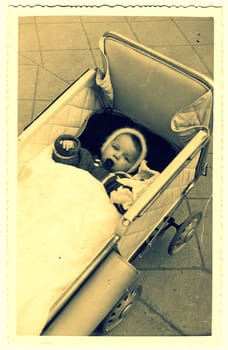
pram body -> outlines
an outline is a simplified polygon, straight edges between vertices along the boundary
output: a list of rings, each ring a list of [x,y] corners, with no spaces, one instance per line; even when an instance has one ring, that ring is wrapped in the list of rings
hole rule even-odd
[[[51,306],[47,322],[43,330],[42,335],[90,335],[103,321],[103,328],[107,331],[120,322],[132,308],[140,293],[140,289],[136,284],[139,273],[131,263],[145,245],[150,244],[163,233],[176,209],[205,170],[207,153],[212,129],[212,83],[199,74],[141,45],[115,33],[105,33],[101,41],[101,49],[104,60],[104,73],[101,79],[96,70],[89,69],[44,111],[19,137],[18,147],[19,161],[19,175],[26,164],[48,145],[52,144],[56,137],[63,133],[80,134],[85,128],[91,114],[107,106],[129,116],[169,142],[178,153],[175,157],[126,213],[120,217],[114,234],[90,258],[87,264]],[[193,213],[180,229],[172,241],[169,253],[173,254],[184,246],[191,237],[201,217],[199,213]],[[180,116],[185,125],[175,132],[171,129],[171,125]],[[199,117],[194,123],[190,119],[193,115]],[[189,226],[193,227],[189,232],[184,230]],[[185,237],[181,236],[184,231]]]

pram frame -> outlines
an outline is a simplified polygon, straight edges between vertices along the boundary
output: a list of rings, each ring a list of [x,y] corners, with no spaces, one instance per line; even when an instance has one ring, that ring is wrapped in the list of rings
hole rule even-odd
[[[113,250],[121,256],[121,254],[115,246],[119,238],[126,235],[126,231],[130,224],[143,215],[146,211],[159,197],[166,189],[171,182],[196,155],[201,151],[201,156],[196,169],[196,174],[194,179],[183,192],[183,196],[173,203],[167,214],[173,213],[186,194],[194,185],[201,173],[204,166],[206,149],[209,143],[210,137],[206,132],[201,130],[194,137],[180,152],[177,156],[160,175],[158,180],[152,184],[142,196],[121,218],[117,226],[116,235],[110,245],[108,245],[108,249],[94,260],[95,263],[87,267],[84,272],[71,286],[69,293],[65,294],[64,298],[60,300],[57,306],[53,308],[49,316],[48,322],[52,320],[63,308],[68,298],[71,298],[72,294],[76,295],[76,291],[95,273],[98,265],[102,265],[103,258],[109,255]],[[96,74],[96,70],[90,69],[85,72],[68,88],[57,98],[52,102],[50,106],[35,119],[24,131],[19,137],[19,153],[23,145],[31,139],[35,131],[47,122],[47,116],[49,120],[58,108],[64,98],[66,92],[72,96],[84,86],[94,81]],[[168,59],[161,55],[156,54],[151,50],[147,50],[143,45],[136,45],[136,48],[142,50],[151,57],[152,52],[158,60],[163,59],[165,64],[170,65],[176,69],[183,70],[184,74],[188,74],[195,79],[199,79],[201,84],[206,84],[207,88],[212,88],[211,83],[204,79],[202,76],[191,70],[186,69],[186,67],[179,65],[174,61]],[[151,231],[144,236],[144,241],[134,249],[131,254],[123,258],[126,262],[130,263],[142,244],[146,242],[151,235]],[[132,41],[125,40],[122,36],[118,36],[128,45],[135,45]],[[121,295],[123,291],[117,289],[117,294]],[[162,222],[163,218],[156,225],[157,228]],[[98,323],[90,326],[95,329]],[[168,222],[165,220],[162,227]],[[116,299],[112,301],[113,307]],[[154,236],[159,235],[159,231]],[[106,310],[107,314],[111,310]],[[113,36],[110,32],[108,35]],[[46,335],[50,335],[47,331]],[[194,146],[196,142],[197,147]]]
[[[145,200],[145,206],[142,206],[140,210],[138,209],[128,216],[130,209],[122,216],[116,231],[116,236],[114,236],[108,244],[94,260],[92,264],[86,267],[82,274],[70,285],[69,289],[65,292],[63,297],[60,297],[56,303],[51,308],[49,316],[48,323],[51,323],[72,297],[81,286],[85,285],[86,281],[94,272],[96,273],[96,269],[109,254],[114,250],[121,256],[116,245],[120,238],[124,235],[126,228],[126,220],[129,226],[132,221],[136,220],[138,216],[142,216],[149,206],[153,204],[161,193],[165,191],[166,188],[172,180],[183,167],[190,162],[193,158],[204,146],[208,141],[207,135],[204,131],[200,131],[187,146],[189,146],[181,151],[178,158],[174,161],[183,164],[177,167],[178,170],[173,172],[173,174],[169,174],[169,178],[165,172],[164,179],[164,184],[160,181],[156,187],[156,184],[147,190],[147,196],[150,192],[152,195],[149,201]],[[158,231],[154,230],[155,233],[150,241],[150,246],[153,241],[159,237],[160,233],[166,224],[168,220],[178,207],[188,192],[187,188],[184,194],[178,199],[168,211],[166,219],[161,218],[161,221],[157,223],[156,227],[160,226]],[[144,240],[132,253],[125,261],[132,264],[135,258],[138,254],[142,245],[147,241],[153,233],[150,230],[146,236],[145,234]],[[197,141],[198,145],[197,149],[192,149],[192,143],[195,143]],[[44,333],[46,335],[50,335],[48,329],[45,328]],[[170,163],[170,167],[176,168],[175,164]],[[190,189],[194,185],[193,182],[189,185]],[[120,291],[120,295],[124,292]],[[114,307],[117,300],[113,304]],[[146,194],[144,198],[147,198]]]

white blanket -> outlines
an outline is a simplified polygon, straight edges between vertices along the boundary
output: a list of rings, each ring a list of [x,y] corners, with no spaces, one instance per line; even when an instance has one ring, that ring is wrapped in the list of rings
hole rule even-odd
[[[48,146],[38,156],[27,164],[20,175],[18,190],[18,218],[17,253],[17,335],[39,335],[46,322],[49,309],[65,288],[71,283],[114,233],[119,214],[110,202],[102,184],[93,177],[86,171],[69,166],[56,163],[50,158],[51,150]]]

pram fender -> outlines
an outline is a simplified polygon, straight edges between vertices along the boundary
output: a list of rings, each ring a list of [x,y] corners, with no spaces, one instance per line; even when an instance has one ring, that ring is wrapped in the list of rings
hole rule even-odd
[[[135,282],[139,274],[137,270],[123,258],[114,251],[113,251],[95,271],[86,282],[71,299],[55,320],[50,325],[43,334],[47,336],[60,335],[68,336],[79,335],[81,336],[90,335],[97,327],[118,301],[124,291]]]

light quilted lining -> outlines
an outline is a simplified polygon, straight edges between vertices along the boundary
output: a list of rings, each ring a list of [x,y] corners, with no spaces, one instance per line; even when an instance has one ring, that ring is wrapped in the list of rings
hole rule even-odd
[[[212,92],[213,91],[209,90],[202,96],[193,102],[193,103],[177,112],[173,117],[171,121],[171,129],[176,133],[176,137],[179,139],[183,146],[186,145],[199,130],[200,129],[205,129],[209,133],[209,125],[211,117],[212,105]]]
[[[106,107],[113,107],[113,97],[114,99],[113,93],[113,89],[111,79],[110,77],[109,64],[107,57],[105,53],[104,42],[105,41],[104,37],[102,37],[99,42],[99,46],[105,65],[104,69],[105,73],[104,73],[99,69],[97,69],[96,79],[96,83],[101,89],[103,93],[103,100],[105,104]]]
[[[83,129],[89,116],[94,112],[102,108],[102,100],[97,88],[89,87],[84,88],[77,92],[75,96],[69,100],[64,104],[48,118],[48,120],[35,130],[31,137],[25,142],[19,142],[18,162],[19,170],[18,168],[19,173],[26,163],[39,154],[44,148],[50,144],[61,134],[67,134],[78,135]]]

